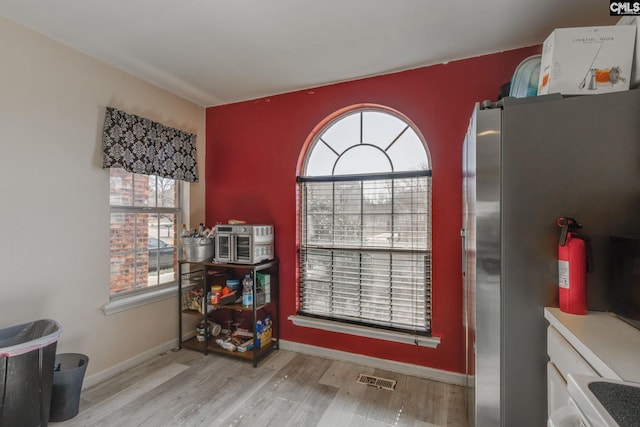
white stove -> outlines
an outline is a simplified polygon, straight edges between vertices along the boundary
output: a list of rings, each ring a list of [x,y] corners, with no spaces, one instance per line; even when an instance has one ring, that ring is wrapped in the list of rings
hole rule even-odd
[[[575,374],[569,374],[567,385],[569,396],[569,405],[559,409],[553,413],[549,420],[548,427],[623,427],[640,425],[640,383],[611,380],[599,377]]]

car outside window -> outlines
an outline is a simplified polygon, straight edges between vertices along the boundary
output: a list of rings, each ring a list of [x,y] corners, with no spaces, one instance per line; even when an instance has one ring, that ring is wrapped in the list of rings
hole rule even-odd
[[[177,227],[180,212],[179,201],[179,181],[150,175],[134,174],[118,168],[110,168],[110,296],[115,297],[149,290],[176,283],[177,275],[176,263],[177,257]]]

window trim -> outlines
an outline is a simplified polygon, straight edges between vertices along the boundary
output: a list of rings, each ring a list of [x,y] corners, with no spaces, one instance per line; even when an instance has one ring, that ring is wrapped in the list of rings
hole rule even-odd
[[[170,298],[178,296],[178,278],[174,281],[156,285],[150,288],[145,288],[131,291],[124,294],[111,294],[110,288],[111,278],[109,269],[107,280],[108,295],[109,301],[104,304],[100,307],[104,315],[107,316],[143,306],[152,303],[158,302]],[[189,226],[188,220],[189,216],[190,196],[190,185],[181,180],[175,180],[178,187],[177,192],[176,199],[179,203],[178,209],[170,208],[146,208],[149,209],[168,209],[176,213],[177,224],[186,224]],[[179,258],[182,249],[180,239],[177,239],[176,250]],[[116,209],[126,209],[129,207],[123,206],[115,206]],[[110,213],[114,207],[109,203],[109,207]],[[108,263],[110,263],[110,250],[109,252]],[[176,266],[176,275],[178,274],[177,265]],[[176,229],[176,234],[180,231]]]
[[[440,337],[413,334],[405,332],[392,331],[375,327],[349,324],[338,320],[332,320],[322,319],[298,314],[287,317],[295,326],[311,328],[357,336],[383,340],[405,344],[409,344],[432,348],[437,348],[440,343]]]
[[[324,182],[331,181],[336,182],[343,181],[410,178],[421,176],[432,177],[431,155],[425,139],[413,121],[399,111],[379,104],[362,103],[345,107],[334,112],[317,124],[308,136],[299,154],[296,172],[297,216],[296,245],[296,314],[288,318],[297,326],[308,327],[398,342],[420,345],[422,344],[434,348],[439,344],[440,338],[432,336],[433,315],[432,280],[433,276],[430,263],[429,280],[426,290],[428,298],[426,314],[427,326],[427,331],[398,330],[378,327],[374,324],[368,325],[355,324],[339,318],[325,318],[321,316],[308,315],[301,311],[301,274],[302,226],[304,220],[302,212],[302,185],[309,182],[320,181]],[[408,170],[394,171],[392,162],[392,172],[321,176],[315,175],[305,175],[310,157],[317,143],[323,142],[322,137],[323,133],[337,122],[353,114],[360,114],[371,111],[386,113],[399,119],[407,125],[402,131],[401,135],[411,128],[422,142],[429,169],[423,170]],[[433,206],[431,188],[429,196],[428,207],[429,217],[428,221],[429,235],[432,231],[432,224]],[[396,137],[387,148],[394,144],[400,137]],[[335,166],[340,157],[339,155],[333,168],[335,172]],[[432,245],[432,237],[428,240]],[[360,133],[362,137],[362,128]]]
[[[361,174],[343,175],[319,176],[296,176],[296,182],[335,182],[358,181],[380,180],[385,179],[398,179],[411,178],[423,176],[430,177],[432,176],[432,169],[427,170],[411,171],[388,173]]]
[[[112,296],[109,302],[105,303],[101,308],[105,316],[107,316],[118,313],[169,298],[177,296],[178,286],[176,283],[172,283],[164,285],[158,285],[155,287],[150,289],[118,296]]]

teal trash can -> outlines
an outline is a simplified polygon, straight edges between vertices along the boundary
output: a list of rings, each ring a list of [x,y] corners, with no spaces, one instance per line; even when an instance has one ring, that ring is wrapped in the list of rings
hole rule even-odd
[[[58,422],[67,420],[76,416],[79,412],[80,396],[84,377],[89,359],[86,355],[75,353],[65,353],[56,355],[53,376],[53,384],[51,398],[50,421]]]

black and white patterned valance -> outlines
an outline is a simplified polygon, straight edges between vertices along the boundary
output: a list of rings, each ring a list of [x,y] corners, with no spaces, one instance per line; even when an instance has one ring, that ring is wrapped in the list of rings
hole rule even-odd
[[[122,168],[130,172],[158,176],[191,182],[199,182],[196,160],[196,135],[184,132],[138,116],[126,113],[111,107],[107,107],[104,126],[103,139],[103,168]]]

